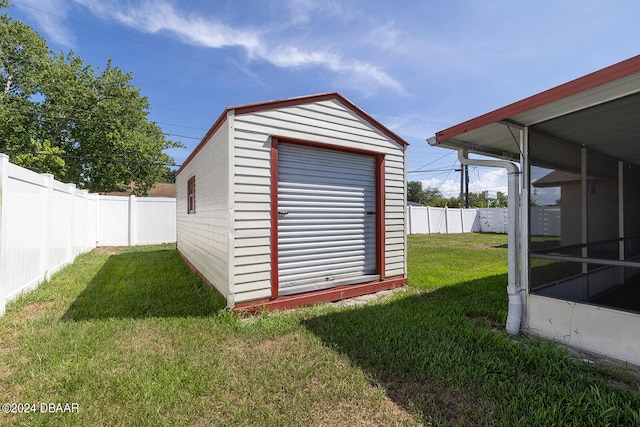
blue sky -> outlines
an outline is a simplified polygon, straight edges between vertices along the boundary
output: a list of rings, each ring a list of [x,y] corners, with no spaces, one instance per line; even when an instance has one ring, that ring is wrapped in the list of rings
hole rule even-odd
[[[453,197],[460,189],[455,152],[430,146],[424,141],[438,131],[638,54],[640,1],[624,1],[497,1],[443,1],[411,0],[396,2],[376,0],[235,0],[231,1],[155,0],[15,0],[8,14],[26,23],[46,38],[53,51],[72,50],[94,68],[103,68],[109,58],[124,71],[133,73],[133,82],[152,103],[151,116],[172,139],[181,141],[187,148],[168,151],[180,165],[226,106],[332,91],[338,91],[410,143],[408,154],[408,180],[418,180]],[[470,191],[507,191],[504,171],[471,167],[470,172]]]

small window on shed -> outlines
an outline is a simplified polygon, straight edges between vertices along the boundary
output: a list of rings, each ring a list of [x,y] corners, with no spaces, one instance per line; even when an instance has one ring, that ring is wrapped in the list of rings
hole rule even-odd
[[[196,196],[195,175],[188,180],[187,185],[187,214],[194,214],[196,211]]]

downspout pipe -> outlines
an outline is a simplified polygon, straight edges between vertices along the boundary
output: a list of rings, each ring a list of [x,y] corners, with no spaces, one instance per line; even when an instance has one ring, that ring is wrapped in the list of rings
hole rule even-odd
[[[523,312],[522,291],[523,289],[519,282],[519,246],[518,231],[519,223],[518,219],[519,205],[519,168],[515,163],[503,160],[491,159],[468,159],[468,150],[458,149],[458,158],[461,164],[466,165],[489,167],[495,167],[506,168],[508,175],[508,278],[507,291],[509,299],[508,312],[506,327],[507,332],[511,334],[518,334],[519,332]]]

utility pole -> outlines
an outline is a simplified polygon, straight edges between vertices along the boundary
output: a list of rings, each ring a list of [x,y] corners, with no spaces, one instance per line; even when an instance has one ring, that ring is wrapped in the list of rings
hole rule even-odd
[[[465,175],[465,202],[464,206],[465,208],[469,208],[469,178],[468,165],[464,165]]]
[[[459,191],[460,207],[464,207],[464,165],[461,164],[461,165],[460,169],[455,169],[454,171],[458,172],[459,170],[460,174],[460,193]]]
[[[469,180],[468,165],[461,164],[460,169],[455,169],[456,172],[460,171],[460,208],[469,208]]]

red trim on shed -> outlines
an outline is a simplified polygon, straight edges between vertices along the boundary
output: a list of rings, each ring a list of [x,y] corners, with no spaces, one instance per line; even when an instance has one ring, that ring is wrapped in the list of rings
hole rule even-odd
[[[271,139],[271,179],[270,183],[271,187],[271,211],[270,215],[271,235],[271,299],[277,299],[279,291],[278,264],[278,176],[278,137],[272,136]]]
[[[436,141],[442,141],[453,138],[466,132],[480,128],[484,126],[504,120],[510,117],[584,91],[636,73],[640,71],[640,55],[626,60],[537,94],[467,121],[436,133]]]
[[[386,228],[385,219],[386,194],[385,183],[385,155],[378,152],[305,140],[275,136],[271,136],[271,192],[270,196],[271,208],[270,218],[271,232],[271,299],[278,299],[284,297],[278,297],[279,290],[278,271],[278,146],[280,142],[362,155],[375,156],[376,160],[375,178],[376,182],[376,272],[380,277],[381,282],[385,280],[385,232]]]
[[[386,198],[385,179],[385,156],[382,154],[377,154],[376,157],[376,239],[376,268],[381,280],[385,280],[386,273],[385,260],[385,232],[386,228],[385,215]]]
[[[187,182],[187,214],[196,214],[196,178],[194,174]]]
[[[206,144],[211,137],[226,121],[229,112],[234,111],[236,115],[240,115],[286,107],[330,100],[337,100],[392,140],[403,146],[410,145],[405,140],[387,128],[371,116],[340,94],[336,92],[318,94],[256,103],[233,106],[226,108],[193,151],[183,163],[175,174],[180,174],[185,167]]]
[[[377,156],[383,154],[371,150],[361,149],[338,145],[308,140],[285,137],[275,136],[271,136],[276,138],[278,141],[288,143],[304,146],[348,153],[372,156]]]
[[[376,281],[362,284],[341,286],[329,289],[287,296],[283,296],[273,300],[264,299],[244,302],[236,304],[233,308],[233,312],[237,314],[244,312],[251,313],[264,310],[274,311],[291,309],[320,303],[336,301],[400,287],[407,283],[407,277],[400,276],[380,281]]]

